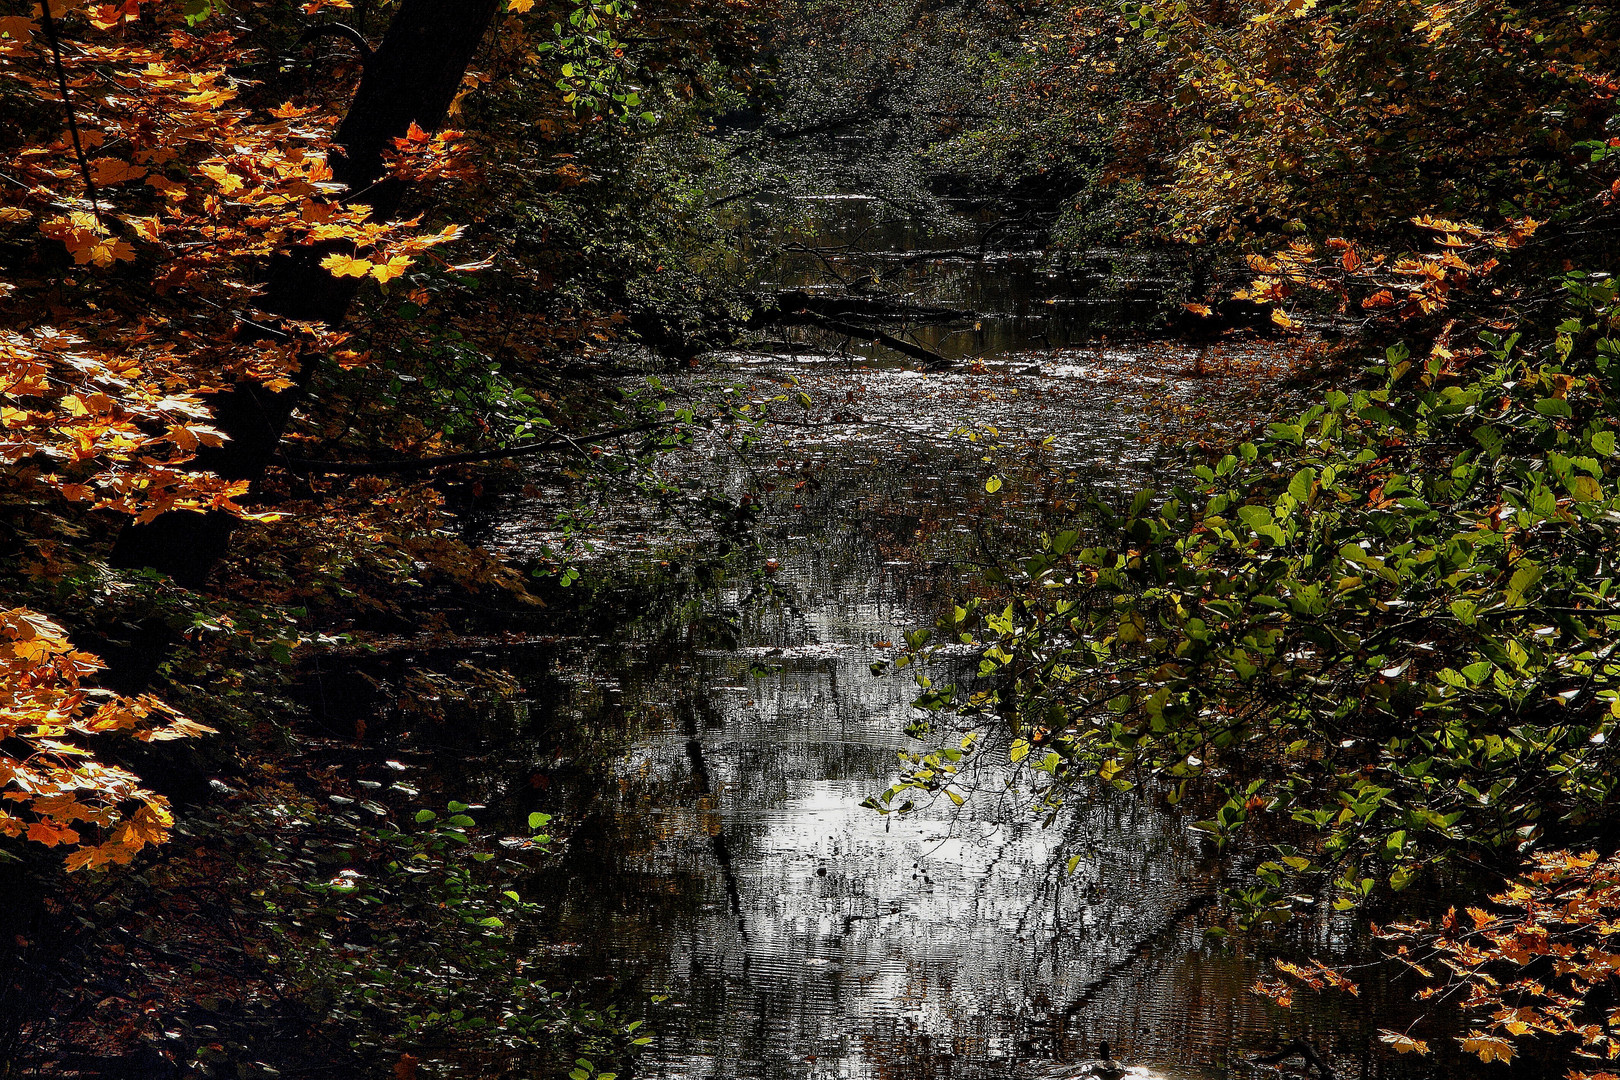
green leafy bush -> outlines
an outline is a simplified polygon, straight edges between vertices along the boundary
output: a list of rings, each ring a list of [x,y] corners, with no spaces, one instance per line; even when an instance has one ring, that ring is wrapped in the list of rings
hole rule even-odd
[[[1395,346],[1355,392],[1329,391],[1321,403],[1206,465],[1167,497],[1145,490],[1094,533],[1050,535],[1009,581],[1013,598],[999,613],[982,600],[959,607],[940,627],[951,642],[981,649],[979,677],[971,686],[925,687],[917,704],[931,713],[954,710],[1007,733],[1009,758],[1033,776],[1048,808],[1085,782],[1164,785],[1173,801],[1194,790],[1216,808],[1199,826],[1223,846],[1265,821],[1272,852],[1235,905],[1246,922],[1280,921],[1302,900],[1351,907],[1383,884],[1400,891],[1427,867],[1463,852],[1515,855],[1547,840],[1568,843],[1597,831],[1615,795],[1614,725],[1620,713],[1620,609],[1615,600],[1620,491],[1615,460],[1620,357],[1615,285],[1608,277],[1572,274],[1561,282],[1568,316],[1536,341],[1480,333],[1478,348],[1416,357]],[[933,754],[913,755],[908,773],[873,805],[902,809],[913,790],[944,791],[962,766]]]

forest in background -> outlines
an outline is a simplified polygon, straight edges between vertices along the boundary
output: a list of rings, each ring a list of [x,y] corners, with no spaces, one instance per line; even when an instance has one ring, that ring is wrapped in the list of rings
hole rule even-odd
[[[14,1071],[139,1076],[333,1069],[490,1075],[515,1062],[609,1076],[646,1043],[637,1003],[547,981],[522,964],[539,913],[514,883],[555,844],[541,812],[521,838],[485,836],[457,792],[379,781],[373,809],[341,803],[324,779],[388,735],[499,708],[510,674],[458,661],[355,690],[357,720],[336,732],[306,694],[311,667],[404,637],[547,632],[583,618],[591,503],[629,492],[680,503],[657,459],[701,430],[755,431],[761,410],[725,395],[700,404],[625,388],[624,373],[686,365],[765,320],[829,318],[749,291],[750,269],[770,246],[725,215],[735,202],[827,182],[789,164],[815,150],[836,179],[920,216],[967,204],[1039,232],[1055,265],[1099,249],[1151,252],[1179,269],[1148,332],[1205,341],[1256,328],[1299,340],[1304,412],[1267,418],[1240,444],[1187,447],[1178,480],[1124,502],[1101,498],[1050,528],[887,666],[919,681],[922,745],[877,812],[957,790],[978,754],[1021,763],[1042,789],[1040,812],[1099,783],[1178,802],[1253,881],[1222,896],[1220,932],[1263,950],[1269,929],[1317,908],[1371,908],[1439,1025],[1383,1033],[1388,1053],[1460,1076],[1486,1066],[1599,1079],[1620,1049],[1615,984],[1620,868],[1611,842],[1617,705],[1615,284],[1617,14],[1606,4],[1477,0],[1155,0],[1142,4],[621,2],[168,2],[21,7],[1,19],[0,375],[6,610],[0,621],[0,854],[10,908],[0,943],[0,1057]],[[533,460],[594,484],[532,565],[507,566],[467,539],[466,516],[521,488]],[[1281,1002],[1375,978],[1294,956],[1256,989]],[[715,491],[695,508],[724,538],[713,556],[746,547],[754,496]],[[934,686],[927,652],[941,641],[982,651],[972,684]],[[1473,897],[1457,911],[1428,910],[1422,884]],[[986,490],[1015,494],[1010,466]]]

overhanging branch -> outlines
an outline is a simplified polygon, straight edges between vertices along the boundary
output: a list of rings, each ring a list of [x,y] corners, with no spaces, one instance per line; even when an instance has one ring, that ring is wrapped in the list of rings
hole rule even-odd
[[[573,449],[627,435],[638,434],[671,426],[671,422],[661,420],[607,430],[583,436],[560,435],[507,448],[377,462],[349,462],[317,460],[278,455],[278,463],[294,471],[335,475],[395,475],[533,456],[551,451]]]

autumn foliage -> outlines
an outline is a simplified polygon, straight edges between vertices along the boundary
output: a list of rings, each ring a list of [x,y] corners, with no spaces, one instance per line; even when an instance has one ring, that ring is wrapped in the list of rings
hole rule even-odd
[[[324,920],[287,915],[324,906],[329,894],[283,857],[315,832],[351,839],[344,787],[318,751],[300,755],[299,663],[312,654],[391,633],[428,634],[535,610],[531,574],[467,543],[453,527],[452,498],[477,499],[482,468],[515,446],[585,454],[603,442],[570,443],[571,429],[614,416],[589,380],[561,386],[547,366],[577,362],[623,327],[624,265],[662,273],[678,207],[634,159],[661,132],[694,124],[712,89],[752,63],[754,5],[747,2],[411,4],[52,0],[10,7],[0,19],[0,557],[10,593],[0,627],[0,861],[36,887],[0,940],[0,1058],[54,1023],[57,1005],[92,1003],[89,1031],[55,1028],[35,1058],[83,1044],[115,1056],[156,1039],[160,1058],[253,1058],[243,1047],[168,1043],[174,1016],[198,1016],[214,990],[261,1017],[307,1037],[301,993],[331,984],[354,994],[344,1037],[384,1026],[428,1061],[412,1011],[435,994],[489,996],[479,963],[521,980],[527,1005],[508,1008],[483,1034],[548,1047],[594,1013],[560,1003],[514,956],[515,894],[496,890],[476,920],[466,916],[464,883],[493,856],[481,851],[454,868],[442,836],[428,858],[448,875],[417,926],[416,865],[350,928],[454,953],[461,975],[360,983]],[[122,540],[224,519],[242,523],[228,557],[199,566],[189,588],[117,553]],[[415,117],[391,115],[383,69],[401,24],[440,56],[444,29],[459,29],[464,47]],[[452,674],[415,670],[387,700],[430,720],[486,683],[510,694],[509,679],[462,665]],[[254,470],[242,470],[242,401],[286,405]],[[416,790],[402,784],[385,811],[404,827],[389,838],[410,847]],[[345,152],[361,129],[382,139],[363,169]],[[259,883],[218,904],[220,883],[240,872]],[[136,859],[173,834],[209,840]],[[342,733],[363,747],[369,714]],[[445,832],[465,840],[461,803]],[[477,616],[455,606],[482,590]],[[457,1017],[455,1040],[482,1037]],[[94,920],[73,905],[94,896]]]
[[[128,862],[141,848],[164,841],[173,822],[166,798],[144,788],[132,772],[96,761],[95,746],[107,737],[120,735],[142,741],[158,741],[204,734],[211,730],[172,712],[151,696],[121,697],[83,685],[101,666],[97,658],[74,649],[53,622],[24,608],[0,612],[0,742],[27,747],[26,753],[0,752],[0,835],[27,838],[47,846],[68,848],[67,863],[70,869]]]
[[[311,351],[341,352],[344,335],[328,327],[275,318],[256,308],[267,259],[297,244],[325,244],[328,271],[389,283],[431,248],[458,235],[454,226],[426,232],[415,222],[380,222],[333,184],[327,153],[341,98],[300,93],[303,104],[269,98],[241,72],[265,61],[251,5],[227,21],[194,28],[173,4],[61,4],[0,20],[0,68],[8,123],[0,147],[7,183],[0,221],[11,270],[0,291],[0,496],[8,508],[63,506],[39,516],[36,555],[58,549],[65,516],[94,513],[143,522],[175,510],[222,510],[244,517],[274,517],[242,506],[248,482],[223,479],[194,465],[198,449],[220,445],[224,434],[211,423],[209,395],[247,379],[275,392],[292,386]],[[7,686],[14,687],[4,729],[38,749],[25,763],[8,761],[5,797],[16,804],[3,829],[50,845],[79,845],[70,867],[120,861],[163,836],[170,819],[164,803],[123,770],[97,764],[92,736],[125,730],[141,738],[174,738],[207,730],[170,715],[151,697],[94,701],[79,683],[98,668],[94,658],[70,648],[53,622],[19,609],[8,616]],[[439,177],[456,170],[455,133],[429,136],[414,127],[400,142],[390,166],[399,177]]]
[[[1484,1061],[1512,1059],[1515,1040],[1531,1034],[1564,1039],[1577,1057],[1600,1063],[1620,1059],[1620,1041],[1614,1029],[1620,1013],[1596,993],[1620,972],[1620,954],[1613,936],[1620,931],[1620,856],[1561,851],[1535,854],[1531,870],[1489,898],[1489,907],[1452,908],[1439,920],[1401,922],[1385,927],[1378,936],[1392,944],[1397,959],[1427,984],[1419,998],[1451,998],[1479,1026],[1458,1041]],[[1385,1032],[1384,1040],[1404,1052],[1428,1052],[1426,1044],[1399,1033]],[[1613,1072],[1571,1070],[1570,1080],[1600,1080]]]

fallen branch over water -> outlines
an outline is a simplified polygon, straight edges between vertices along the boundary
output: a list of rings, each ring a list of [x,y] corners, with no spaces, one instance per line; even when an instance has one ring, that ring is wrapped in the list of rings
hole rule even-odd
[[[841,333],[853,338],[865,339],[922,362],[926,370],[933,371],[947,370],[955,366],[955,362],[932,350],[888,333],[875,327],[845,321],[806,310],[782,312],[772,320],[781,325],[806,325]]]
[[[1276,1065],[1291,1057],[1297,1056],[1302,1058],[1308,1066],[1316,1069],[1322,1080],[1335,1080],[1335,1074],[1332,1068],[1318,1055],[1310,1044],[1302,1039],[1295,1039],[1273,1055],[1253,1059],[1256,1065]]]
[[[773,320],[778,313],[794,313],[806,311],[827,317],[856,316],[864,319],[897,320],[935,324],[951,323],[976,318],[978,314],[971,310],[908,302],[890,294],[842,292],[830,294],[811,292],[801,288],[777,292],[761,308],[756,318],[767,321]]]

